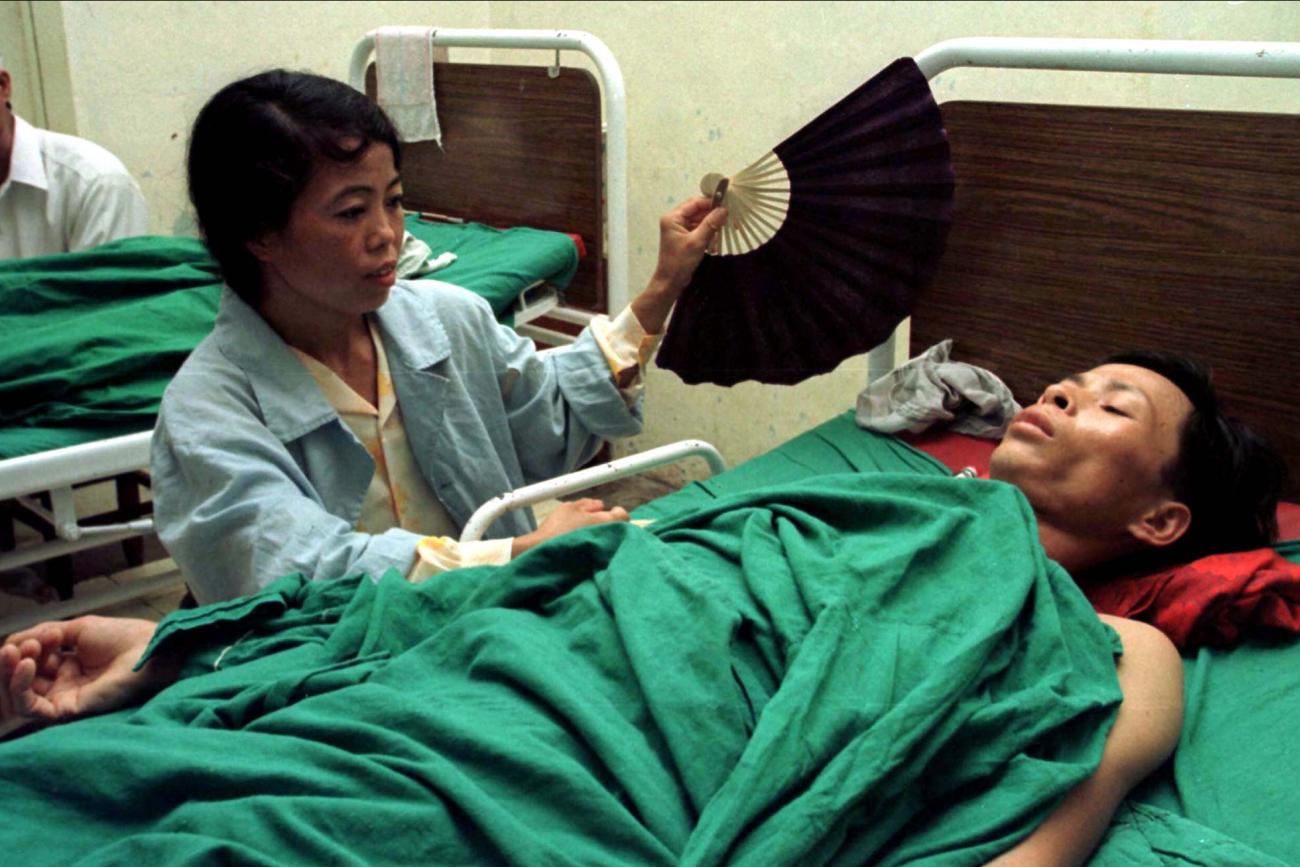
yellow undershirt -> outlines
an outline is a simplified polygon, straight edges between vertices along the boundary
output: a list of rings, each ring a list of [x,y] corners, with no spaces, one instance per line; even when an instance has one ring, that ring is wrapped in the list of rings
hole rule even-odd
[[[327,400],[371,455],[375,467],[356,527],[357,532],[380,533],[397,526],[424,535],[407,578],[417,583],[442,572],[466,566],[500,564],[510,561],[512,539],[457,542],[458,528],[423,477],[408,441],[392,383],[386,355],[379,332],[368,316],[367,322],[376,353],[378,407],[373,406],[324,364],[302,351],[294,350],[320,387]],[[613,320],[598,315],[590,327],[628,404],[634,403],[642,388],[641,374],[658,344],[662,335],[648,335],[629,308]]]

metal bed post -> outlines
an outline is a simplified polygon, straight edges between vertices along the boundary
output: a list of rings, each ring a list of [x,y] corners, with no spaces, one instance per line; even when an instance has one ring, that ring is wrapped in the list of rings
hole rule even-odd
[[[1272,78],[1300,78],[1300,43],[1274,42],[978,37],[966,37],[939,42],[919,53],[914,59],[928,81],[954,68],[972,67],[1230,76]],[[894,367],[898,330],[888,340],[868,353],[868,377],[873,380]]]
[[[626,97],[621,69],[609,48],[593,34],[580,31],[436,28],[431,31],[431,44],[436,47],[510,48],[581,51],[593,60],[600,74],[605,116],[606,219],[608,272],[607,303],[611,314],[618,312],[629,303],[628,272]],[[360,39],[353,48],[349,69],[349,84],[360,91],[365,91],[365,71],[373,52],[376,32],[372,30]],[[578,312],[557,308],[548,315],[584,324],[590,320],[590,315],[582,316]]]
[[[0,497],[18,499],[26,508],[39,514],[53,526],[59,541],[0,554],[0,571],[16,568],[35,562],[153,532],[153,521],[147,518],[112,525],[86,526],[79,524],[72,503],[72,485],[90,480],[110,477],[148,466],[151,432],[145,431],[137,434],[0,461]],[[50,491],[53,509],[50,514],[27,500],[29,495]]]

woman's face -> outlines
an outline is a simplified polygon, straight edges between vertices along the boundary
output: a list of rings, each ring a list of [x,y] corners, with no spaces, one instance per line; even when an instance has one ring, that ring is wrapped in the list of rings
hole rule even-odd
[[[396,278],[395,268],[404,232],[401,181],[394,166],[392,150],[385,144],[372,144],[357,160],[347,164],[324,159],[292,206],[286,226],[250,244],[250,250],[263,264],[262,302],[280,309],[303,309],[352,317],[374,311],[385,302]]]

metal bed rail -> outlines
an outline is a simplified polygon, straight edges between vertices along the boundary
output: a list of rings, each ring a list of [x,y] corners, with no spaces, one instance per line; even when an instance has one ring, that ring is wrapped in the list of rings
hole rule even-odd
[[[151,431],[144,432],[0,461],[0,500],[15,500],[54,528],[57,539],[0,552],[0,571],[12,570],[39,562],[149,534],[155,527],[150,516],[114,524],[88,525],[78,522],[73,485],[105,480],[148,466]],[[183,584],[181,572],[172,565],[160,572],[97,592],[79,595],[65,601],[37,607],[0,619],[0,637],[44,621],[66,618],[171,590]],[[31,498],[37,493],[49,493],[50,509],[46,509]]]
[[[939,42],[917,55],[915,60],[927,80],[953,68],[968,67],[1038,69],[1076,71],[1126,72],[1257,77],[1300,77],[1300,43],[1276,42],[1033,38],[991,37],[968,37]]]
[[[0,461],[0,500],[15,500],[53,527],[58,540],[0,553],[0,571],[6,570],[153,532],[152,518],[142,518],[117,524],[83,525],[78,521],[72,485],[110,478],[149,466],[150,431],[139,433]],[[36,493],[49,493],[50,509],[46,509],[30,498]]]
[[[560,51],[570,50],[583,52],[595,63],[601,81],[606,139],[604,152],[606,179],[605,221],[606,225],[608,270],[607,304],[611,313],[616,313],[629,303],[627,201],[627,110],[623,77],[618,62],[604,42],[586,31],[572,31],[452,28],[431,28],[430,40],[434,47],[534,49],[551,50],[556,53],[556,67]],[[357,90],[365,92],[365,72],[374,50],[376,30],[371,30],[356,43],[351,54],[348,82]]]
[[[683,440],[520,488],[498,496],[480,506],[466,523],[460,541],[477,541],[496,520],[509,512],[551,499],[559,498],[609,482],[692,457],[700,457],[706,461],[711,476],[726,470],[725,460],[715,447],[703,440]]]

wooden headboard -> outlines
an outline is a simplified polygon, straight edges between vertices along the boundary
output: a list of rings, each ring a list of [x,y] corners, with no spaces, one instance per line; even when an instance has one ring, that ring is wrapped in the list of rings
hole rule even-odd
[[[545,67],[458,63],[434,63],[435,96],[444,149],[429,141],[403,145],[403,184],[407,210],[432,212],[500,227],[528,226],[580,235],[587,253],[565,295],[567,305],[604,311],[606,287],[604,243],[601,98],[598,81],[586,70],[566,67],[553,79]],[[373,96],[375,89],[373,63],[367,71],[367,92]]]
[[[962,102],[941,105],[951,142],[956,178],[954,217],[948,245],[933,285],[920,295],[912,320],[911,344],[913,355],[944,338],[954,338],[954,358],[988,368],[1003,377],[1022,402],[1032,401],[1055,377],[1088,367],[1106,353],[1133,348],[1157,348],[1188,354],[1210,364],[1227,409],[1266,435],[1285,454],[1290,472],[1290,499],[1300,496],[1300,116]]]

